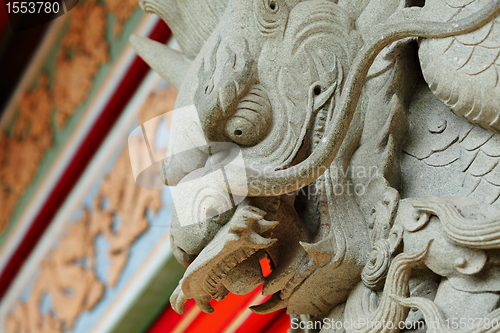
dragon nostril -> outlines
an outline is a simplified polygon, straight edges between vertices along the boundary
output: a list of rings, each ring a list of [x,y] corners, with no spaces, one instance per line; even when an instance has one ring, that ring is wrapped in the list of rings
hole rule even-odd
[[[271,1],[269,5],[271,10],[273,10],[273,12],[276,8],[276,3],[273,1]]]
[[[322,90],[321,86],[317,85],[319,86],[314,87],[313,91],[316,96],[320,95]]]
[[[239,145],[248,146],[252,146],[262,141],[267,135],[271,127],[272,121],[272,110],[269,98],[263,88],[257,84],[252,87],[246,96],[240,100],[234,113],[228,120],[226,124],[225,133],[226,137]]]

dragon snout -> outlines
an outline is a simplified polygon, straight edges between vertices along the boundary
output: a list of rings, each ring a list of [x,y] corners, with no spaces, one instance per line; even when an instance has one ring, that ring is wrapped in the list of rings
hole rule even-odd
[[[243,146],[253,146],[263,140],[269,132],[272,122],[272,111],[271,102],[265,90],[258,82],[256,60],[251,52],[247,39],[236,38],[232,40],[219,40],[210,56],[204,60],[198,73],[198,78],[201,83],[196,94],[197,104],[204,133],[209,141],[218,142],[224,142],[231,141]],[[223,62],[218,59],[225,59]]]
[[[231,87],[227,86],[217,92],[217,95],[211,103],[201,103],[201,109],[203,129],[208,140],[217,142],[222,142],[231,141],[242,146],[254,146],[263,140],[269,133],[272,123],[273,116],[271,102],[265,90],[258,84],[253,84],[244,94],[237,95],[238,85],[236,82],[228,83]]]
[[[225,127],[225,135],[234,142],[243,146],[252,146],[262,141],[267,135],[271,127],[273,117],[271,103],[267,94],[261,85],[255,84],[250,90],[239,102],[235,112],[229,119]]]

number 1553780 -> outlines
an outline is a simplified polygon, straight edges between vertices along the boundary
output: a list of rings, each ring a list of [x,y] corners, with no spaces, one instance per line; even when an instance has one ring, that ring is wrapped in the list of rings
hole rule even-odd
[[[36,13],[43,13],[48,14],[59,13],[60,7],[58,2],[6,2],[7,11],[10,15],[11,13],[15,14],[22,13],[22,14],[29,13],[33,14]]]

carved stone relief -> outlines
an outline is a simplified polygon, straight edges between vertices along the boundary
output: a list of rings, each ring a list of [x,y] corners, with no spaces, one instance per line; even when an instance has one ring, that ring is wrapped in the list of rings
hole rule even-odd
[[[131,41],[136,50],[155,70],[179,89],[172,127],[188,134],[173,136],[162,167],[165,184],[182,186],[187,180],[197,179],[202,170],[224,168],[223,177],[212,183],[201,178],[191,192],[184,192],[180,206],[174,207],[171,242],[175,256],[188,269],[171,298],[172,307],[182,314],[186,300],[193,298],[202,310],[211,313],[210,299],[220,301],[229,293],[246,293],[263,283],[263,294],[272,296],[266,303],[252,307],[253,312],[267,313],[284,308],[299,324],[292,332],[445,332],[461,329],[470,332],[500,332],[498,287],[500,235],[499,129],[500,117],[499,81],[500,1],[467,0],[385,1],[274,0],[216,1],[138,0],[143,9],[156,13],[169,24],[184,52],[177,52],[150,40],[132,36]],[[216,186],[246,199],[221,212],[217,194],[207,194],[207,202],[191,200],[203,189]],[[202,212],[203,219],[198,223],[183,220],[183,215],[174,212],[189,209]],[[266,256],[272,264],[272,274],[263,278],[258,261]],[[230,156],[240,150],[245,164],[232,168]],[[199,122],[193,122],[192,115],[180,110],[195,106]],[[327,320],[343,324],[335,327],[314,326]],[[232,142],[238,148],[220,149],[220,142]],[[190,151],[189,158],[175,158],[178,151]],[[480,318],[482,323],[469,324],[473,318]],[[344,322],[365,322],[347,327]]]
[[[103,181],[95,198],[90,207],[82,207],[83,215],[74,222],[69,222],[60,239],[40,264],[40,270],[34,282],[29,296],[15,306],[5,320],[5,333],[63,332],[71,331],[77,318],[82,312],[92,310],[103,297],[106,289],[115,287],[129,259],[130,248],[134,243],[148,228],[147,211],[153,217],[162,206],[161,191],[143,189],[136,186],[131,170],[129,151],[126,146]],[[142,122],[173,108],[176,92],[172,87],[150,95],[139,114]],[[104,237],[108,244],[106,256],[110,264],[106,277],[98,276],[96,268],[97,253],[96,243],[97,237]],[[50,299],[50,312],[43,313],[40,306],[45,299]]]
[[[32,84],[31,90],[25,92],[21,98],[16,114],[7,128],[1,130],[0,137],[0,211],[0,235],[7,226],[17,206],[29,188],[40,176],[40,166],[51,149],[59,149],[62,132],[67,131],[67,122],[88,98],[102,65],[110,62],[110,41],[105,38],[109,15],[117,17],[114,26],[115,38],[119,37],[123,25],[137,7],[136,0],[118,1],[108,0],[101,3],[95,0],[80,1],[78,6],[69,12],[67,27],[56,50],[54,58],[46,60],[41,74]]]

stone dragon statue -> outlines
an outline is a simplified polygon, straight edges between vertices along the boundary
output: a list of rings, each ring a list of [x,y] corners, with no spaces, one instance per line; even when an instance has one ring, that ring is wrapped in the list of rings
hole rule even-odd
[[[179,91],[173,116],[169,150],[161,168],[166,185],[190,184],[175,193],[170,242],[175,256],[188,269],[171,298],[173,309],[182,314],[186,300],[192,298],[205,313],[213,311],[210,300],[222,300],[230,292],[243,295],[263,284],[262,294],[272,295],[266,303],[251,308],[254,312],[263,314],[286,308],[288,314],[301,320],[367,321],[394,323],[380,327],[359,326],[323,327],[321,332],[392,332],[407,331],[448,332],[456,329],[469,332],[500,332],[500,295],[500,15],[500,0],[138,0],[143,10],[158,14],[170,27],[182,52],[142,37],[131,36],[132,46],[149,65]],[[267,256],[273,271],[264,278],[259,261]],[[397,326],[403,321],[423,322],[425,327],[411,328]],[[474,318],[482,318],[492,325],[468,325]],[[238,154],[243,163],[230,163]],[[202,176],[212,172],[215,176],[205,181]],[[450,325],[458,318],[461,326]],[[196,112],[185,111],[193,105]]]

